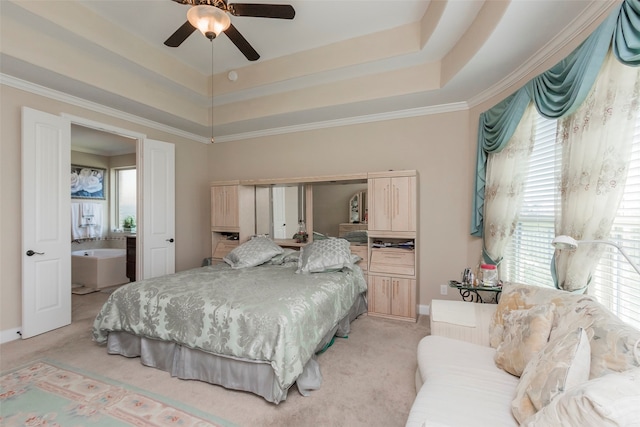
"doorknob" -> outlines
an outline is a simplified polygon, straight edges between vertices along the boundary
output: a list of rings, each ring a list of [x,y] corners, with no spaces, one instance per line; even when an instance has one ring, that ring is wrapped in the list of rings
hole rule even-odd
[[[26,253],[27,256],[32,256],[36,254],[40,255],[44,255],[44,252],[36,252],[32,250],[28,250]]]
[[[175,242],[174,241],[174,239],[172,238],[168,239],[165,240],[171,243]]]

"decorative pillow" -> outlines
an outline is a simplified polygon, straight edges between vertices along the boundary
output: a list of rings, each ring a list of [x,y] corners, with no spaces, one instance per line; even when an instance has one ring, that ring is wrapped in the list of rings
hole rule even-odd
[[[570,389],[552,401],[533,416],[525,420],[524,425],[528,427],[536,427],[576,425],[587,427],[620,426],[640,425],[640,368],[635,368],[627,371],[609,374],[588,381]]]
[[[512,413],[519,423],[523,422],[542,408],[567,389],[587,381],[589,377],[590,363],[590,349],[589,340],[584,329],[578,327],[576,331],[549,341],[546,346],[533,357],[526,366],[516,389],[516,396],[512,403]]]
[[[547,344],[554,319],[555,304],[545,304],[522,310],[513,310],[504,315],[504,338],[498,347],[494,358],[497,366],[514,375],[520,376],[530,359]]]
[[[322,240],[313,242],[303,247],[300,252],[300,256],[298,260],[298,268],[297,273],[308,273],[334,271],[344,268],[352,269],[353,265],[350,248],[350,244],[347,240],[340,238],[329,238]]]
[[[282,253],[275,256],[268,263],[275,265],[280,265],[289,262],[298,261],[299,251],[289,248],[285,248]]]
[[[267,237],[261,236],[257,236],[235,248],[222,259],[234,269],[250,267],[256,266],[264,263],[270,260],[275,256],[283,252],[283,249]]]
[[[510,311],[520,309],[526,309],[533,306],[530,304],[526,304],[520,292],[516,292],[517,285],[509,283],[505,283],[498,303],[490,324],[490,346],[493,348],[497,348],[500,344],[504,336],[504,318]]]

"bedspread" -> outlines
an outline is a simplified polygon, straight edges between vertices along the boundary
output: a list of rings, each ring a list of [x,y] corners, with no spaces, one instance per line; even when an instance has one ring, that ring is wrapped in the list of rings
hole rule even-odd
[[[296,264],[268,265],[234,270],[223,264],[192,269],[174,274],[126,284],[113,292],[95,319],[93,327],[93,341],[105,344],[110,331],[123,331],[149,338],[175,342],[188,347],[220,355],[270,363],[281,387],[288,388],[300,374],[320,341],[346,314],[360,293],[366,291],[366,282],[361,270],[357,267],[350,271],[304,274],[296,274]]]

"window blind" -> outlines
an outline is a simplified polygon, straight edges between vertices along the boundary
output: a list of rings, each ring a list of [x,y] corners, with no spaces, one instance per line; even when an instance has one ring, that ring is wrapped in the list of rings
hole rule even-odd
[[[554,217],[557,198],[555,180],[555,171],[558,160],[556,138],[556,120],[551,120],[538,115],[536,122],[536,130],[534,146],[529,162],[529,173],[524,185],[523,198],[518,221],[511,241],[505,250],[504,259],[500,266],[501,279],[508,281],[546,286],[553,286],[550,270],[550,264],[553,253],[550,243],[554,236]]]
[[[539,116],[536,125],[535,145],[530,159],[529,172],[525,185],[519,219],[512,239],[505,251],[504,260],[500,267],[501,278],[508,281],[545,286],[553,286],[550,270],[553,248],[550,243],[555,236],[554,225],[554,216],[559,203],[558,187],[555,181],[556,171],[561,161],[560,147],[556,142],[556,120],[549,120]],[[616,247],[603,245],[605,251],[598,264],[587,293],[594,297],[622,320],[640,329],[640,276]],[[636,264],[640,266],[640,116],[636,123],[631,160],[623,198],[619,207],[609,238],[622,246],[625,252]]]

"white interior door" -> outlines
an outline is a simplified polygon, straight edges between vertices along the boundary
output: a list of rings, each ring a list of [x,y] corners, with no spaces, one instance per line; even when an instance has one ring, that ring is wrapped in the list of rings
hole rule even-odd
[[[22,300],[22,338],[28,338],[67,325],[71,323],[71,292],[70,167],[70,120],[24,107],[22,111]]]
[[[286,229],[285,204],[285,191],[284,187],[272,187],[272,195],[273,217],[273,238],[278,239],[283,239],[287,238]]]
[[[143,258],[142,278],[149,278],[175,273],[175,148],[173,144],[155,140],[145,139],[143,143],[142,170],[143,180],[142,184],[143,202],[142,206],[143,214],[143,220],[138,231],[142,233]]]

